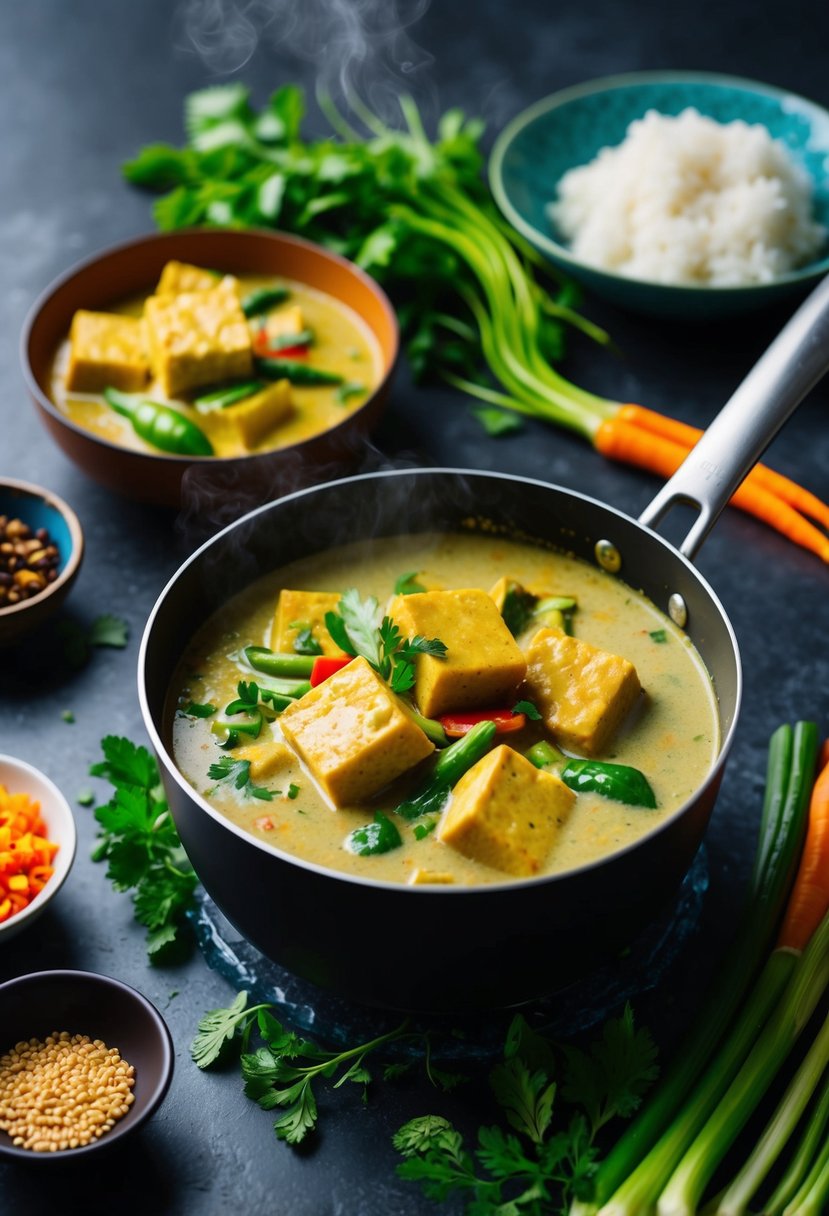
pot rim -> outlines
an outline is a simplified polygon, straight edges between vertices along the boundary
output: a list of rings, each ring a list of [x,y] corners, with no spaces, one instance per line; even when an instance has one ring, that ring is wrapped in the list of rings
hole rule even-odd
[[[716,788],[728,757],[739,720],[742,697],[742,664],[736,636],[726,611],[710,585],[689,560],[665,538],[623,512],[591,496],[554,483],[513,474],[445,466],[378,470],[302,489],[256,507],[209,538],[182,563],[162,589],[148,617],[141,642],[138,659],[138,695],[142,717],[159,761],[184,794],[212,819],[248,845],[323,878],[387,891],[405,892],[414,897],[447,898],[478,896],[491,892],[514,892],[548,884],[561,885],[624,857],[665,832],[694,807],[712,786]],[[730,639],[735,663],[734,713],[729,728],[720,741],[718,755],[701,785],[668,817],[633,842],[595,860],[561,872],[530,878],[512,879],[475,887],[411,885],[341,872],[307,860],[255,837],[217,811],[186,779],[175,764],[156,725],[147,695],[145,678],[148,653],[155,624],[167,598],[180,577],[210,549],[235,529],[249,525],[255,518],[284,503],[354,483],[402,477],[439,475],[478,479],[493,479],[555,491],[590,504],[640,531],[686,568],[712,602]]]

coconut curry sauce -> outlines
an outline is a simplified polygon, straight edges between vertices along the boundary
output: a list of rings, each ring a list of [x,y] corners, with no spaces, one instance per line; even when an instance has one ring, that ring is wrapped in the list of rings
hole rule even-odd
[[[255,583],[229,603],[199,631],[173,678],[167,713],[176,762],[188,781],[231,821],[264,842],[334,870],[388,881],[483,884],[564,871],[593,861],[637,841],[685,802],[701,786],[719,751],[718,714],[710,678],[690,640],[641,595],[584,562],[532,546],[479,535],[416,535],[354,544],[296,562]],[[634,666],[643,689],[594,759],[632,766],[643,773],[655,796],[656,808],[627,805],[596,793],[553,790],[555,823],[550,845],[538,869],[504,868],[476,845],[468,856],[440,837],[462,787],[457,787],[442,812],[408,820],[394,812],[406,795],[422,788],[442,752],[411,754],[407,771],[358,805],[349,804],[349,786],[329,785],[326,796],[286,739],[296,743],[303,714],[298,707],[285,712],[283,737],[279,716],[264,725],[254,747],[278,745],[280,759],[270,775],[254,764],[244,778],[211,779],[207,772],[218,760],[227,770],[235,757],[257,755],[249,738],[240,736],[235,747],[221,749],[227,738],[221,712],[238,697],[240,681],[274,682],[245,665],[245,646],[285,648],[285,628],[296,641],[308,621],[281,621],[282,637],[275,639],[274,611],[282,589],[341,594],[351,587],[380,601],[379,618],[392,601],[396,582],[410,571],[420,591],[396,604],[428,605],[431,592],[454,588],[492,590],[501,578],[511,580],[541,597],[577,601],[567,616],[573,637]],[[553,736],[543,723],[528,717],[520,732],[496,735],[481,765],[491,771],[476,779],[467,777],[465,799],[474,802],[498,769],[502,789],[511,777],[492,751],[509,760],[544,738],[572,754],[574,749]],[[378,809],[395,825],[402,843],[381,854],[355,855],[347,844],[351,832],[371,822]],[[527,653],[534,637],[564,638],[568,635],[553,626],[539,634],[532,618],[517,640]],[[538,690],[523,684],[499,698],[508,710],[521,700],[531,704]],[[363,671],[360,680],[373,678],[365,659],[358,659],[342,673]],[[330,637],[314,626],[329,655],[338,652]],[[335,714],[329,746],[329,756],[339,747]],[[513,790],[525,787],[524,756],[514,763],[523,769]],[[449,701],[464,680],[449,681]],[[504,801],[497,799],[493,816],[503,818]],[[393,742],[382,754],[410,745]],[[303,753],[315,763],[313,745]],[[324,684],[307,695],[320,698]],[[480,708],[493,708],[491,695]]]
[[[123,301],[107,313],[79,310],[53,361],[49,391],[59,410],[79,426],[121,447],[158,454],[211,455],[234,458],[289,446],[334,427],[363,404],[382,378],[382,357],[376,338],[353,309],[328,294],[293,280],[225,275],[171,261],[152,294]],[[142,426],[107,402],[103,392],[125,395],[128,407],[141,398],[173,409],[199,429],[208,440],[206,450],[154,442]],[[290,381],[279,374],[286,361],[291,364]],[[313,383],[315,372],[328,383]]]

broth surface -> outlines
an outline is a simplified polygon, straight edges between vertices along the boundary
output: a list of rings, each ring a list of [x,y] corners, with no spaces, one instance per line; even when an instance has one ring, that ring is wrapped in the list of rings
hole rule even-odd
[[[404,792],[423,781],[423,767],[393,785],[366,805],[335,810],[326,802],[299,761],[267,785],[286,791],[291,782],[300,788],[296,797],[263,802],[208,779],[208,767],[224,754],[208,720],[184,716],[181,708],[192,701],[222,708],[235,698],[238,681],[258,678],[236,659],[246,646],[268,645],[270,627],[279,591],[283,588],[339,592],[355,586],[363,598],[373,594],[384,608],[400,575],[413,570],[430,589],[478,587],[488,590],[504,574],[528,586],[549,588],[549,595],[572,595],[579,603],[573,618],[573,635],[634,663],[645,694],[601,759],[634,766],[644,772],[656,795],[657,810],[628,806],[594,794],[579,793],[542,873],[574,869],[635,842],[679,807],[700,787],[718,754],[720,743],[717,707],[710,678],[689,638],[649,601],[614,578],[580,560],[534,546],[477,534],[431,534],[358,542],[296,562],[262,578],[231,600],[199,630],[173,677],[166,713],[174,758],[185,778],[224,816],[260,840],[328,868],[388,881],[407,882],[416,869],[451,872],[457,885],[518,881],[503,872],[472,861],[431,834],[417,841],[412,824],[397,819],[404,846],[382,855],[355,856],[343,846],[348,833],[370,820],[375,809],[391,812]],[[502,740],[522,752],[544,733],[530,723],[525,731]],[[279,738],[278,718],[261,736]]]

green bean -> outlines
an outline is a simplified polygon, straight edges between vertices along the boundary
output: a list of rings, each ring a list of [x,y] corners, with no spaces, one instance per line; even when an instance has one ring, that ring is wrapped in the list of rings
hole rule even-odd
[[[316,656],[296,653],[277,653],[265,647],[250,646],[245,648],[244,653],[247,662],[256,670],[275,677],[307,679],[311,674]]]
[[[496,733],[495,722],[484,721],[475,725],[468,733],[441,752],[438,757],[431,775],[423,786],[415,794],[398,805],[395,809],[396,813],[407,819],[413,819],[425,813],[440,810],[446,801],[452,788],[460,779],[463,774],[485,754]]]
[[[113,388],[106,388],[103,395],[108,405],[129,420],[136,434],[147,443],[161,451],[182,455],[205,456],[213,455],[213,448],[209,439],[199,427],[179,410],[165,404],[148,400],[137,395],[123,393]]]
[[[242,310],[246,317],[251,317],[270,310],[286,300],[290,294],[289,290],[283,286],[256,289],[247,295],[241,302]]]
[[[257,393],[265,387],[265,381],[248,381],[222,387],[194,399],[194,405],[200,412],[205,413],[226,408]]]
[[[285,379],[298,386],[315,386],[340,385],[345,377],[336,373],[313,367],[296,360],[263,357],[255,360],[257,369],[262,374],[270,379]]]

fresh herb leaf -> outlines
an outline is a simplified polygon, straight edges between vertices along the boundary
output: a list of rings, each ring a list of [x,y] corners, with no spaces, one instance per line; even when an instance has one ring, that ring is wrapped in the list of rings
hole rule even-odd
[[[77,792],[76,799],[77,804],[84,807],[91,807],[95,801],[95,796],[92,790],[85,788]]]
[[[191,701],[181,708],[180,712],[185,716],[204,719],[209,717],[215,714],[217,707],[209,703],[199,703]]]
[[[73,711],[69,709],[66,709],[61,712],[61,719],[68,724],[74,724],[76,721],[75,715]]]
[[[434,831],[437,825],[437,818],[433,820],[416,824],[413,829],[413,833],[416,840],[421,840]]]
[[[523,421],[519,415],[500,408],[496,406],[480,405],[471,406],[471,411],[486,433],[492,437],[499,437],[520,432],[523,428]]]
[[[300,792],[300,787],[294,783],[290,783],[287,790],[286,795],[289,800],[295,800]]]
[[[110,614],[104,614],[93,621],[88,637],[90,645],[100,647],[124,648],[127,644],[129,635],[129,628],[127,622],[120,618]]]
[[[535,704],[527,700],[520,700],[513,706],[512,711],[515,715],[523,713],[530,721],[538,721],[542,720],[542,716]]]
[[[585,1051],[571,1046],[565,1048],[566,1068],[561,1090],[567,1100],[584,1108],[593,1134],[615,1116],[630,1117],[640,1105],[644,1093],[658,1075],[656,1047],[649,1031],[635,1028],[632,1009],[627,1003],[621,1017],[604,1022],[601,1039]]]
[[[203,1015],[198,1024],[197,1033],[190,1047],[190,1055],[199,1068],[206,1069],[218,1060],[227,1044],[233,1039],[242,1020],[250,1016],[247,1007],[247,993],[241,990],[230,1006],[226,1008],[210,1010]]]
[[[373,822],[353,830],[346,839],[345,846],[349,851],[361,856],[382,854],[401,846],[402,839],[396,825],[380,810],[375,813]]]
[[[327,613],[325,618],[326,626],[333,639],[346,653],[362,655],[379,674],[390,683],[392,690],[399,694],[406,692],[412,688],[415,682],[414,660],[418,654],[426,654],[445,659],[447,647],[438,639],[429,639],[419,636],[409,639],[402,639],[399,628],[390,617],[386,616],[377,624],[379,606],[375,596],[362,601],[356,588],[345,592],[338,605],[339,613]]]
[[[108,780],[114,789],[111,799],[93,812],[100,829],[92,860],[107,862],[107,876],[117,891],[132,891],[135,920],[147,928],[147,948],[152,962],[162,962],[189,947],[192,941],[185,916],[191,908],[198,879],[185,854],[166,802],[156,762],[147,749],[119,736],[107,736],[101,743],[104,760],[90,766],[90,775]]]
[[[370,596],[362,601],[356,588],[351,588],[344,593],[338,604],[338,610],[345,627],[345,631],[352,648],[347,653],[362,655],[376,670],[380,669],[382,659],[381,654],[381,639],[377,621],[379,605],[376,597]],[[326,625],[330,614],[326,614]]]
[[[417,579],[418,571],[411,571],[397,577],[394,587],[394,594],[407,595],[420,593],[424,593],[426,589]]]
[[[293,649],[295,653],[312,656],[317,656],[323,653],[322,645],[314,638],[312,630],[308,625],[299,630],[293,642]]]
[[[650,639],[658,644],[665,644],[668,640],[668,636],[667,632],[663,627],[649,632]]]
[[[225,754],[220,759],[209,766],[207,776],[219,784],[224,783],[230,784],[246,796],[252,797],[262,800],[271,801],[275,796],[276,792],[267,788],[253,785],[250,779],[250,760],[235,759]]]
[[[340,384],[335,392],[335,400],[340,404],[347,404],[353,397],[365,395],[367,391],[366,387],[363,383],[353,381]]]

